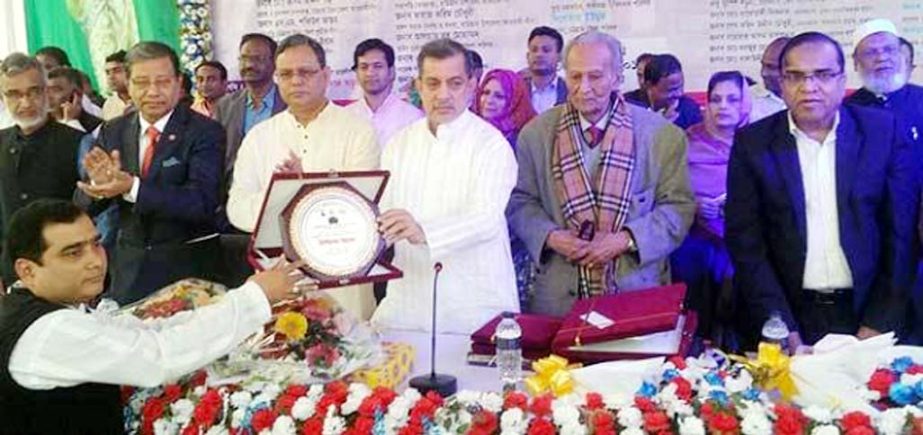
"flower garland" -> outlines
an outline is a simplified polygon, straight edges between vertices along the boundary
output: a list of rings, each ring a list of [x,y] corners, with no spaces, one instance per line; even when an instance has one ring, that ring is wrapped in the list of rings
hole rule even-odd
[[[808,434],[812,435],[923,434],[923,410],[913,405],[900,406],[891,393],[880,400],[889,407],[875,417],[859,411],[837,412],[824,408],[810,407],[802,409],[786,403],[773,403],[768,393],[756,389],[749,373],[739,368],[704,367],[699,359],[672,359],[663,365],[659,378],[644,383],[634,395],[571,394],[556,398],[550,393],[531,397],[519,392],[501,394],[463,391],[446,400],[434,394],[422,395],[412,388],[400,394],[385,388],[371,389],[363,384],[337,381],[326,384],[281,386],[274,383],[263,382],[208,388],[203,373],[194,375],[184,383],[151,390],[126,390],[127,431],[136,434],[258,434],[262,435],[317,434],[369,435],[460,434],[542,435],[547,434],[630,435],[653,434],[703,435],[707,434],[780,435]],[[900,358],[874,375],[868,387],[877,391],[900,389],[893,386],[905,384],[900,378],[916,383],[918,365]],[[884,370],[903,371],[897,380],[882,374]]]
[[[180,58],[183,69],[187,71],[193,71],[199,64],[212,57],[212,35],[210,29],[209,0],[177,0],[180,24],[180,43],[181,53]]]

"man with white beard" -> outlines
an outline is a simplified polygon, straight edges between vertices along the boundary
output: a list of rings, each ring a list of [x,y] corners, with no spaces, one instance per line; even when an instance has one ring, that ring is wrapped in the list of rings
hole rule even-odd
[[[77,170],[77,152],[82,133],[63,124],[54,121],[49,114],[45,72],[37,60],[21,53],[14,53],[5,58],[0,66],[0,89],[4,104],[15,125],[0,131],[0,211],[0,231],[9,224],[10,218],[15,211],[40,198],[71,199],[79,177]],[[0,270],[5,284],[12,284],[13,272],[4,250]]]
[[[899,131],[903,133],[907,142],[916,153],[920,153],[923,145],[923,87],[907,83],[907,62],[901,50],[899,35],[895,25],[891,21],[884,19],[873,19],[859,26],[854,33],[854,65],[862,80],[863,87],[849,97],[845,103],[882,108],[893,113],[897,119]]]

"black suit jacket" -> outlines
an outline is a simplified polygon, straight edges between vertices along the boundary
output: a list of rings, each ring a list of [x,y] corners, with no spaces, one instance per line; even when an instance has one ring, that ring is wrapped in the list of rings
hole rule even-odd
[[[113,260],[111,296],[121,303],[131,302],[179,279],[190,277],[213,278],[216,240],[194,243],[189,242],[215,233],[215,211],[217,207],[223,160],[220,149],[225,137],[220,124],[180,104],[174,110],[156,145],[154,157],[147,176],[141,180],[136,200],[133,204],[120,197],[91,204],[91,211],[100,212],[114,200],[118,205],[119,213],[117,242]],[[101,130],[98,145],[107,151],[120,150],[122,169],[135,175],[140,174],[139,138],[140,132],[139,113],[131,113],[107,122]],[[77,193],[84,203],[89,202],[84,194]]]
[[[913,180],[915,167],[892,115],[879,110],[846,105],[841,108],[836,144],[836,183],[840,241],[853,277],[854,309],[862,324],[881,331],[896,330],[904,319],[908,292],[913,274],[914,225],[918,200],[914,193],[916,184]],[[762,325],[772,311],[779,311],[790,326],[797,326],[806,256],[806,224],[805,197],[796,141],[790,132],[787,111],[783,111],[738,131],[732,151],[728,171],[728,197],[726,207],[726,241],[734,263],[736,284],[748,303],[752,320]]]

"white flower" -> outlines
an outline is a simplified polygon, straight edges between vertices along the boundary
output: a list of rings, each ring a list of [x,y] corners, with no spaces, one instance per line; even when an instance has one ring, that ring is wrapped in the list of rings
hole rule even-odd
[[[511,408],[501,414],[500,421],[501,432],[505,435],[520,434],[525,433],[528,427],[528,423],[523,412],[520,408]]]
[[[231,405],[235,408],[245,408],[249,405],[253,398],[251,393],[247,391],[239,391],[234,393],[230,397]]]
[[[753,383],[753,379],[749,372],[745,370],[741,370],[740,375],[729,377],[725,379],[725,384],[729,393],[739,393],[744,391],[751,387]]]
[[[280,385],[276,383],[266,383],[262,391],[263,394],[272,399],[274,399],[281,393],[282,389]]]
[[[298,398],[293,405],[291,412],[292,417],[300,421],[308,420],[314,413],[316,405],[316,401],[314,401],[305,396]]]
[[[859,398],[867,402],[872,402],[877,401],[881,399],[881,395],[878,391],[874,391],[864,387],[857,388],[856,394]]]
[[[345,431],[346,427],[346,420],[336,415],[335,407],[329,407],[328,412],[323,425],[323,435],[338,435]]]
[[[480,392],[469,390],[464,390],[456,393],[455,399],[462,404],[467,405],[478,403],[481,396]]]
[[[626,407],[631,405],[633,403],[633,399],[630,395],[621,393],[616,393],[612,394],[608,394],[603,396],[603,400],[608,410],[619,410]]]
[[[191,400],[185,398],[176,401],[175,403],[171,404],[171,411],[173,415],[173,421],[181,425],[185,425],[191,418],[195,405]]]
[[[645,431],[644,431],[639,427],[630,427],[625,429],[620,432],[620,435],[645,435]]]
[[[880,432],[886,435],[898,435],[904,433],[904,428],[907,422],[907,414],[905,410],[901,408],[894,408],[886,410],[879,415],[877,425]]]
[[[923,410],[915,406],[909,405],[905,405],[903,409],[907,413],[916,418],[923,416]]]
[[[682,401],[675,401],[677,402],[672,402],[666,405],[665,409],[667,413],[671,418],[677,416],[692,416],[694,413],[694,408],[689,404]]]
[[[833,425],[828,424],[826,425],[821,425],[817,426],[811,431],[811,435],[840,435],[840,429]]]
[[[387,416],[391,418],[395,425],[403,425],[407,419],[410,408],[414,402],[411,401],[402,395],[394,399],[388,409]]]
[[[643,416],[640,410],[633,406],[627,406],[629,407],[622,408],[618,414],[618,421],[620,425],[626,428],[640,428],[643,421]]]
[[[484,409],[492,413],[499,413],[502,409],[504,400],[500,395],[494,392],[483,393],[480,403]]]
[[[313,384],[309,389],[306,395],[306,397],[315,401],[319,400],[323,396],[324,390],[324,386],[321,384]]]
[[[200,385],[193,390],[193,394],[198,397],[200,397],[204,395],[206,391],[206,387],[204,385]]]
[[[901,375],[900,382],[907,385],[915,386],[918,382],[923,381],[923,374],[911,374],[905,373]]]
[[[179,429],[177,424],[167,419],[161,419],[155,420],[153,427],[155,435],[174,435],[178,433]]]
[[[765,408],[761,403],[752,401],[742,401],[741,405],[738,409],[738,412],[743,416],[751,414],[757,414],[755,415],[765,416],[767,412]]]
[[[803,414],[807,417],[819,424],[824,425],[831,423],[833,421],[833,417],[832,413],[830,409],[824,407],[814,406],[810,406],[802,410]]]
[[[229,431],[225,427],[221,426],[213,426],[204,434],[207,435],[229,435]]]
[[[743,416],[741,423],[741,430],[744,435],[772,435],[772,424],[764,413],[748,412]]]
[[[232,412],[231,419],[231,428],[239,428],[246,414],[246,410],[242,408],[238,408],[240,409],[236,409]]]
[[[553,406],[552,414],[554,423],[562,428],[565,426],[579,423],[580,413],[576,407],[562,404],[562,405]]]
[[[413,388],[408,388],[402,393],[401,397],[402,397],[408,400],[411,405],[422,398],[422,396],[419,391]]]
[[[587,435],[587,428],[578,421],[573,422],[569,422],[561,427],[559,433],[562,435]]]
[[[679,435],[705,435],[706,433],[704,423],[702,420],[697,417],[693,416],[683,417],[679,422]]]
[[[371,394],[371,390],[364,384],[358,383],[354,383],[349,386],[349,394],[346,401],[341,407],[341,411],[344,416],[349,415],[357,411],[362,402]]]
[[[275,421],[272,427],[271,435],[296,435],[297,431],[294,420],[290,416],[280,415]]]

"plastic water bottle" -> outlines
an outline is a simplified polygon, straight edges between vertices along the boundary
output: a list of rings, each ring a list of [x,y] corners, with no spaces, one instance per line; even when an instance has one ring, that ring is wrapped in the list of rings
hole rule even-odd
[[[495,333],[496,355],[496,361],[504,391],[514,390],[521,378],[522,363],[521,344],[522,331],[514,316],[514,313],[508,312],[504,312],[501,321],[498,325]]]
[[[764,342],[779,344],[784,351],[788,349],[787,343],[790,332],[780,313],[774,312],[764,324],[762,330],[762,338]]]

